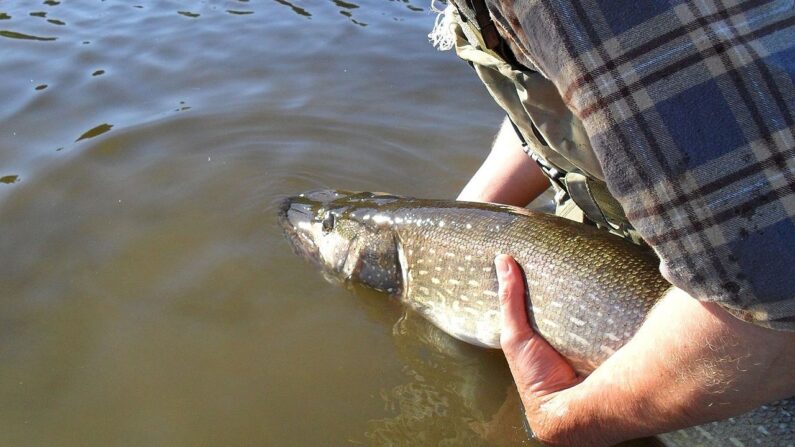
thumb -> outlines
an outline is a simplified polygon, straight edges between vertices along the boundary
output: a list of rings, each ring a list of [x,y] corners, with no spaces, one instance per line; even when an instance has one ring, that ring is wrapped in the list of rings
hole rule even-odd
[[[576,374],[567,361],[539,335],[531,327],[527,308],[525,304],[525,285],[519,267],[513,259],[506,255],[499,255],[494,259],[499,285],[499,295],[502,319],[502,327],[500,343],[523,399],[528,399],[526,392],[539,397],[574,385],[579,381]]]
[[[528,315],[525,303],[525,293],[522,275],[516,262],[509,256],[500,254],[495,259],[495,267],[497,272],[499,287],[498,294],[500,302],[502,322],[501,345],[505,351],[506,345],[510,345],[533,338],[535,334],[528,321]]]

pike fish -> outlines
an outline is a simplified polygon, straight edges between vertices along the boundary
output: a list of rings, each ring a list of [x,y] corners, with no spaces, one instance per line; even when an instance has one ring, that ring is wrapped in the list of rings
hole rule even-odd
[[[316,190],[286,199],[280,207],[279,220],[296,253],[318,265],[327,275],[368,286],[401,300],[451,336],[479,346],[499,349],[500,313],[493,259],[499,253],[511,255],[524,270],[529,304],[535,329],[570,362],[579,374],[588,374],[632,338],[654,305],[671,286],[659,275],[657,257],[651,252],[606,232],[558,217],[521,208],[489,204],[407,198],[381,193]],[[659,438],[668,446],[795,446],[795,398],[774,402],[735,418],[663,434]]]

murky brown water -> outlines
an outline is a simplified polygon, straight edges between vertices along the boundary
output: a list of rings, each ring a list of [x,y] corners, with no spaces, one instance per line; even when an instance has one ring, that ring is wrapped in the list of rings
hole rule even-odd
[[[292,253],[275,225],[274,203],[281,196],[321,186],[384,191],[427,197],[454,197],[484,155],[501,116],[466,65],[429,47],[426,37],[434,18],[422,0],[349,3],[338,0],[295,3],[285,1],[49,1],[0,3],[0,335],[0,445],[53,446],[160,445],[518,445],[526,441],[510,376],[500,354],[457,343],[378,294],[332,287]]]

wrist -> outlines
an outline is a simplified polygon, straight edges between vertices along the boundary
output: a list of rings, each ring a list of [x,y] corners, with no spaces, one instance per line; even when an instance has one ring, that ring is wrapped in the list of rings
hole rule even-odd
[[[576,386],[548,395],[534,411],[530,418],[536,423],[532,428],[537,439],[546,445],[555,446],[610,446],[630,438],[632,436],[622,436],[622,431],[616,421],[606,422],[600,412],[592,404],[601,400],[603,393],[592,389],[588,384],[582,382]]]

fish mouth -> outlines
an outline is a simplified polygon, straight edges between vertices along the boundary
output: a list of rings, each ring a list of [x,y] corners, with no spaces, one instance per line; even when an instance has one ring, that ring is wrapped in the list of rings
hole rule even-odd
[[[295,254],[305,258],[314,263],[322,265],[319,250],[315,238],[313,226],[317,224],[319,218],[334,201],[349,196],[350,192],[346,191],[326,189],[316,189],[297,195],[284,198],[278,205],[278,215],[277,219]]]
[[[319,255],[317,247],[312,238],[307,234],[307,230],[314,219],[313,207],[304,200],[303,196],[294,196],[285,198],[279,203],[277,220],[296,255],[303,257],[315,262],[319,262]]]
[[[294,196],[286,197],[279,203],[278,220],[280,224],[286,233],[301,233],[306,230],[311,223],[320,217],[324,209],[328,207],[332,202],[341,198],[349,196],[351,193],[347,191],[343,191],[326,189],[316,189]]]
[[[284,227],[288,225],[294,227],[298,227],[301,222],[309,222],[317,216],[319,209],[324,207],[334,200],[340,197],[340,193],[336,191],[325,189],[319,189],[306,192],[296,196],[285,197],[279,204],[278,218],[280,224]]]
[[[320,218],[335,199],[345,196],[341,192],[332,190],[314,190],[299,195],[284,198],[278,204],[278,215],[277,219],[294,253],[309,262],[321,268],[327,280],[334,282],[345,279],[339,277],[339,272],[335,271],[334,266],[328,264],[322,259],[321,250],[316,239],[320,230]],[[347,251],[341,259],[347,259]],[[348,245],[347,250],[351,250],[351,245]],[[355,241],[356,237],[351,242]]]
[[[288,213],[291,207],[293,197],[287,197],[282,199],[279,203],[278,208],[278,213],[277,213],[279,224],[283,227],[288,220]]]

